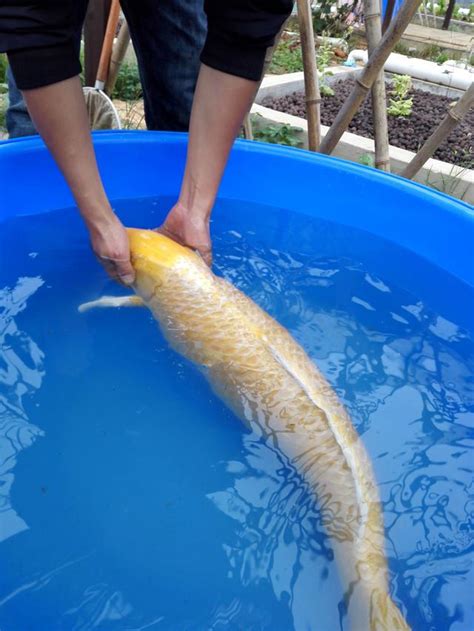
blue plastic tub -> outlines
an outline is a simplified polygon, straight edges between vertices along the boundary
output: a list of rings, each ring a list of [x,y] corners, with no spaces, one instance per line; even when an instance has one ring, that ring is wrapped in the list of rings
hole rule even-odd
[[[213,395],[201,374],[169,348],[149,314],[139,309],[101,310],[78,314],[77,305],[104,294],[125,291],[109,280],[90,252],[86,232],[60,173],[38,138],[0,144],[0,622],[1,631],[62,631],[66,629],[192,629],[284,631],[343,628],[344,595],[315,497],[274,445],[246,427]],[[213,216],[215,268],[286,326],[323,372],[341,398],[372,460],[384,510],[391,591],[413,631],[473,630],[472,602],[474,518],[472,471],[474,412],[473,390],[474,216],[468,205],[411,182],[347,162],[302,151],[248,142],[236,143]],[[186,135],[141,132],[103,132],[94,137],[106,190],[118,214],[130,226],[155,227],[177,197],[185,159]]]
[[[409,249],[474,286],[474,267],[471,254],[474,232],[474,215],[470,206],[424,186],[356,164],[299,150],[243,141],[238,141],[235,147],[220,190],[221,197],[283,208],[365,230]],[[158,195],[177,196],[182,175],[186,149],[186,135],[148,132],[103,132],[95,134],[95,144],[101,172],[110,199],[137,198]],[[0,220],[13,216],[41,213],[74,205],[72,197],[62,177],[41,141],[37,139],[21,139],[0,144]]]

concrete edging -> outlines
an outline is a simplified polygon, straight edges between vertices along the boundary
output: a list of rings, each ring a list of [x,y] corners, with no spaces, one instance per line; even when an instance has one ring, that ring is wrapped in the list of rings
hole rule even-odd
[[[286,125],[301,129],[297,134],[306,148],[307,146],[307,123],[305,119],[270,109],[261,105],[262,100],[268,96],[279,97],[304,90],[304,77],[302,72],[281,75],[267,75],[263,81],[251,111],[253,115],[252,122],[257,129],[262,128],[270,124],[277,125]],[[430,159],[419,172],[413,180],[447,193],[468,203],[474,204],[474,170],[466,169],[438,160]],[[362,156],[374,155],[374,141],[346,131],[333,153],[334,156],[354,162],[358,162]],[[390,146],[390,158],[393,173],[399,174],[416,154],[406,150]],[[351,69],[343,66],[339,66],[330,69],[333,74],[326,79],[329,84],[358,72],[358,68]],[[328,126],[322,126],[322,137],[328,132]]]

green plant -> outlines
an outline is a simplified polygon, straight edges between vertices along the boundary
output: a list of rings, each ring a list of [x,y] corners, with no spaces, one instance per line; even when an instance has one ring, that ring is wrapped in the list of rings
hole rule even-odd
[[[437,16],[444,16],[447,8],[446,4],[446,0],[436,0],[436,2],[428,2],[421,5],[422,10],[427,12],[429,14]]]
[[[320,86],[320,91],[321,95],[326,97],[330,97],[334,96],[335,93],[331,86],[326,83],[325,84],[324,78]]]
[[[120,69],[112,96],[112,98],[125,101],[136,101],[142,96],[142,88],[137,65],[133,63],[123,63]]]
[[[394,48],[394,52],[408,56],[431,60],[441,64],[447,59],[457,60],[471,66],[474,66],[474,54],[472,54],[460,51],[448,51],[437,45],[432,45],[425,47],[420,51],[406,46],[404,44],[398,43]]]
[[[347,21],[350,14],[354,12],[358,4],[358,0],[352,0],[348,3],[337,4],[332,0],[319,0],[313,9],[313,20],[314,30],[316,34],[320,34],[324,33],[327,35],[337,37],[343,36],[347,31]]]
[[[297,133],[302,131],[298,128],[292,127],[288,125],[269,125],[258,129],[254,129],[254,139],[264,142],[275,144],[285,145],[293,147],[301,147],[303,143],[297,136]]]
[[[437,2],[422,2],[420,6],[420,11],[429,15],[442,16],[446,14],[448,3],[444,0],[440,0]],[[474,22],[474,4],[472,1],[466,14],[466,6],[462,4],[456,4],[453,10],[452,17],[455,19],[468,22]]]
[[[317,54],[317,67],[321,80],[320,91],[323,96],[334,96],[334,91],[327,82],[327,78],[331,73],[327,69],[333,56],[332,48],[328,41],[325,39],[318,49]]]
[[[359,164],[370,167],[375,167],[375,163],[374,156],[371,154],[363,154],[359,156],[358,161]]]
[[[417,56],[421,58],[430,60],[434,60],[438,57],[443,53],[443,49],[439,46],[435,44],[431,44],[423,48],[417,55]]]
[[[0,53],[0,84],[2,83],[6,83],[6,79],[7,61],[6,54]]]
[[[410,116],[412,112],[413,98],[408,98],[408,94],[411,88],[411,77],[407,75],[394,75],[392,82],[392,90],[393,98],[390,98],[389,105],[387,111],[389,115],[396,116]]]
[[[6,121],[5,121],[7,105],[7,99],[5,95],[0,95],[0,132],[6,131]]]
[[[393,51],[399,54],[401,54],[407,56],[411,56],[411,52],[409,47],[404,44],[400,42],[398,42],[394,47]]]
[[[450,58],[447,52],[442,52],[437,56],[435,60],[437,64],[442,64],[448,60]]]
[[[460,167],[471,170],[474,168],[474,150],[471,146],[469,149],[456,150],[455,153]]]
[[[333,55],[332,48],[328,41],[324,39],[322,44],[319,47],[317,53],[317,67],[319,72],[324,72],[328,66],[331,60]]]
[[[287,37],[281,39],[273,55],[272,61],[269,70],[270,73],[277,74],[302,71],[303,67],[302,54],[299,39]]]

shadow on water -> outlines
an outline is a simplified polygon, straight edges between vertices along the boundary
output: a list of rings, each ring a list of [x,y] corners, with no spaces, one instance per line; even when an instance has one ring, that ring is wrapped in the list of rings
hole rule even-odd
[[[10,494],[14,479],[14,471],[19,453],[34,443],[37,438],[44,435],[40,428],[29,422],[23,406],[23,399],[34,394],[41,385],[44,374],[43,367],[43,353],[29,336],[18,328],[15,317],[26,308],[28,299],[44,284],[40,278],[21,278],[13,289],[5,288],[0,291],[0,465],[0,543],[29,527],[12,506]]]

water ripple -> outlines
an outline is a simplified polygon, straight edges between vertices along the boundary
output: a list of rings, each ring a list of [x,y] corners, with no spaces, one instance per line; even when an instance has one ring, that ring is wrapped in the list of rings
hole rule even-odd
[[[23,398],[35,392],[41,385],[44,374],[43,363],[43,353],[29,336],[18,328],[16,318],[27,306],[27,302],[44,283],[40,277],[34,278],[20,278],[13,289],[7,288],[0,290],[0,542],[28,528],[24,520],[15,510],[11,503],[10,494],[14,479],[14,471],[18,454],[23,450],[32,445],[37,438],[45,434],[41,429],[29,422],[23,406]]]

